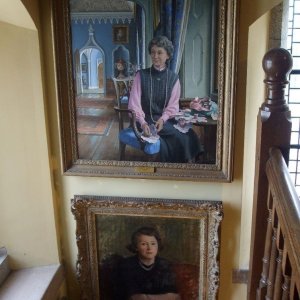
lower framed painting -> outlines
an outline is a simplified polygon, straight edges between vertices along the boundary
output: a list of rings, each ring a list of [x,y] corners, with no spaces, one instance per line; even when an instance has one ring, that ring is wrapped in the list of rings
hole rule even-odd
[[[206,299],[217,299],[219,284],[219,234],[221,221],[223,217],[223,209],[222,202],[218,201],[179,200],[146,198],[131,198],[104,196],[94,196],[76,195],[72,200],[72,210],[76,223],[76,236],[78,251],[76,273],[81,289],[81,299],[122,300],[161,299],[187,300]]]

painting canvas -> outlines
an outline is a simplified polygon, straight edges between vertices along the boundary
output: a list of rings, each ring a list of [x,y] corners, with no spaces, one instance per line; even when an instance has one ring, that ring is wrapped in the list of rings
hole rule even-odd
[[[128,26],[126,25],[116,25],[114,26],[113,27],[113,42],[118,44],[119,43],[123,43],[121,44],[128,43],[129,41],[128,34],[129,36],[128,30]]]
[[[154,294],[170,292],[184,300],[203,299],[216,299],[218,288],[218,279],[219,269],[218,264],[219,226],[222,219],[222,202],[208,201],[176,200],[86,196],[76,196],[72,201],[72,210],[78,226],[76,231],[78,248],[77,277],[81,286],[83,299],[104,299],[108,300],[121,299],[129,299],[129,293],[136,288],[136,275],[140,281],[137,285],[143,294],[147,288]],[[154,259],[153,265],[143,265],[145,256],[140,256],[139,248],[134,241],[139,241],[141,236],[157,242],[157,252],[147,249],[147,255],[153,255]],[[148,236],[149,231],[157,233],[152,238]],[[125,269],[125,276],[121,276]],[[153,273],[156,279],[151,278]],[[161,279],[157,282],[159,275]]]

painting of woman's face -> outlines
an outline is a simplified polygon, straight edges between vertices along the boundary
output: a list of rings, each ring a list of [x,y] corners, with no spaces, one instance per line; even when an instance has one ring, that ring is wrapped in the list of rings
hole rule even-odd
[[[153,65],[157,68],[159,68],[164,67],[166,62],[169,58],[169,56],[167,52],[163,47],[159,47],[155,45],[151,48],[151,51],[150,55],[152,60]]]
[[[124,63],[120,62],[117,62],[116,65],[117,70],[122,71],[125,69]]]
[[[157,254],[158,250],[158,243],[155,237],[141,234],[141,235],[138,236],[137,241],[137,249],[138,255],[141,260],[145,260],[149,261],[154,260],[154,259]]]

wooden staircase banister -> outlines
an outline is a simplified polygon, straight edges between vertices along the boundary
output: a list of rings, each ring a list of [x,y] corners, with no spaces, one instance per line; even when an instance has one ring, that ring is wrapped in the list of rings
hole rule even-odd
[[[292,271],[291,273],[292,279],[297,287],[299,293],[300,291],[300,201],[293,183],[290,176],[287,166],[279,149],[272,148],[270,151],[270,158],[267,163],[266,171],[273,200],[273,209],[275,209],[278,219],[278,223],[284,239],[284,255],[288,255]]]
[[[282,48],[273,48],[266,53],[263,59],[262,65],[265,72],[266,95],[265,100],[261,106],[257,118],[256,149],[255,171],[253,201],[250,258],[248,284],[248,293],[247,298],[250,300],[256,299],[258,287],[262,285],[266,287],[268,283],[263,280],[268,278],[269,266],[269,261],[265,254],[272,250],[273,243],[265,245],[265,241],[268,234],[275,238],[276,232],[269,232],[270,222],[269,193],[268,179],[266,173],[266,165],[269,158],[269,148],[276,147],[280,149],[285,159],[287,160],[289,151],[291,131],[290,111],[285,99],[285,88],[288,82],[288,75],[292,68],[292,58],[289,52]]]

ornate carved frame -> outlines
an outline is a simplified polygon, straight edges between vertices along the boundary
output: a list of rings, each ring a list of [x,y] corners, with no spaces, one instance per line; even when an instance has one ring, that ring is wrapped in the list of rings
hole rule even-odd
[[[80,285],[82,294],[82,299],[99,299],[99,283],[100,281],[98,267],[100,262],[98,261],[99,253],[97,246],[98,240],[97,235],[97,216],[114,216],[115,218],[126,217],[142,217],[141,220],[153,217],[166,220],[173,218],[179,219],[186,220],[196,220],[199,224],[199,233],[199,242],[195,244],[191,250],[195,254],[195,248],[199,250],[199,283],[198,287],[199,299],[216,299],[219,285],[219,229],[221,221],[223,217],[223,207],[221,202],[217,201],[172,200],[168,199],[138,198],[108,197],[110,196],[84,196],[76,195],[72,201],[72,205],[71,209],[76,221],[76,239],[78,248],[77,269],[76,275]],[[110,230],[108,234],[119,234]],[[105,229],[98,228],[99,232]]]
[[[63,171],[68,175],[145,178],[154,179],[228,182],[232,180],[232,167],[234,124],[234,113],[237,46],[237,0],[220,0],[218,10],[219,23],[216,50],[218,54],[216,64],[217,70],[219,117],[217,128],[216,155],[216,164],[188,164],[121,161],[111,160],[91,160],[79,159],[76,129],[76,113],[74,91],[71,42],[69,0],[53,0],[53,19],[57,76],[59,108],[61,129],[61,139],[63,162]]]

